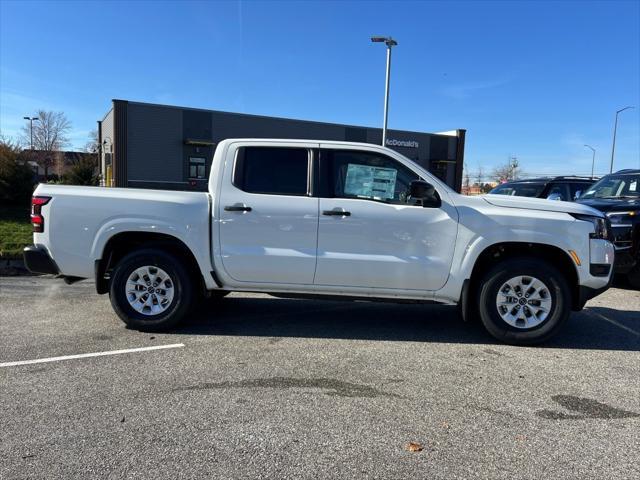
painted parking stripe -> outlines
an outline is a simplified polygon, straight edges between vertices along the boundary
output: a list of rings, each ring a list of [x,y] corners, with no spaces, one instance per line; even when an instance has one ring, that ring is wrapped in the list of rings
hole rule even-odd
[[[150,351],[166,349],[180,348],[186,346],[180,342],[179,344],[174,344],[153,346],[128,349],[117,350],[71,355],[45,358],[21,361],[8,362],[0,363],[0,368],[25,365],[62,361],[76,359],[88,358],[102,356],[107,356],[131,353]]]
[[[600,313],[594,312],[589,311],[591,314],[602,319],[603,320],[612,324],[634,335],[640,337],[640,333],[612,319],[607,317],[604,315]]]

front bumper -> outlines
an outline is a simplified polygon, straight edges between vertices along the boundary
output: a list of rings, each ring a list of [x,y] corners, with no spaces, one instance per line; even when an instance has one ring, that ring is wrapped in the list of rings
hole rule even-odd
[[[632,220],[628,223],[626,221],[622,224],[618,222],[612,223],[613,239],[616,250],[616,256],[614,269],[616,273],[627,274],[640,262],[640,221],[636,220]],[[612,219],[618,216],[613,212],[607,215]]]
[[[630,272],[639,262],[638,254],[634,254],[631,248],[622,249],[616,250],[616,254],[614,269],[616,273],[622,274],[626,274]]]
[[[582,280],[581,284],[594,289],[598,289],[606,285],[612,275],[612,269],[615,262],[616,253],[614,246],[610,241],[602,239],[590,239],[589,244],[589,255],[588,276]]]
[[[24,248],[23,255],[25,265],[27,269],[33,273],[50,274],[58,275],[60,272],[58,267],[54,261],[43,247],[36,245],[31,245]]]
[[[573,310],[578,311],[582,309],[587,301],[603,293],[611,286],[613,279],[613,266],[615,262],[616,253],[613,245],[610,241],[602,239],[590,239],[589,265],[583,265],[583,273],[580,277],[577,291],[575,291],[574,296]]]

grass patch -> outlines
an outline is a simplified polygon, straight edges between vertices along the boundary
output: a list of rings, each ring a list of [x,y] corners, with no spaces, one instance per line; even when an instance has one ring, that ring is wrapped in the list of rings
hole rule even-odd
[[[33,243],[33,238],[32,227],[30,223],[30,206],[0,206],[0,258],[5,259],[20,258],[24,247]]]

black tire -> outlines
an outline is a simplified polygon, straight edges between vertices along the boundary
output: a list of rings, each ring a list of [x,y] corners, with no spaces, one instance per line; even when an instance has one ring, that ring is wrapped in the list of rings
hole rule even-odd
[[[142,249],[131,252],[119,261],[114,270],[110,284],[110,300],[113,308],[122,321],[131,328],[143,331],[160,331],[172,328],[179,324],[189,311],[193,301],[193,281],[179,259],[164,251],[157,249]],[[127,282],[130,276],[138,269],[145,266],[161,268],[168,276],[170,281],[166,285],[173,289],[173,297],[163,311],[157,314],[147,313],[142,313],[133,308],[128,299],[127,288]],[[151,308],[147,308],[148,313]]]
[[[521,345],[528,345],[542,343],[556,335],[568,318],[571,311],[571,293],[566,279],[558,270],[549,263],[541,259],[524,257],[506,259],[496,265],[483,277],[478,297],[478,304],[481,321],[489,333],[497,339],[508,344]],[[518,276],[535,277],[546,285],[552,303],[546,318],[540,323],[530,328],[526,328],[526,322],[522,328],[511,325],[501,317],[496,300],[499,291],[506,281]]]

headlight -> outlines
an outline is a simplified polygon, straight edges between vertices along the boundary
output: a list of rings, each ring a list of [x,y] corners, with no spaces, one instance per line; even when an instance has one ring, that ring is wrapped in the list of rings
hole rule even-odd
[[[607,218],[609,218],[610,222],[615,225],[622,224],[632,224],[636,220],[640,219],[640,211],[623,211],[619,212],[613,212],[607,213]]]
[[[594,232],[590,234],[590,238],[611,240],[612,238],[610,227],[610,223],[607,218],[587,215],[577,214],[570,214],[575,218],[582,221],[586,221],[592,223],[594,227]]]

